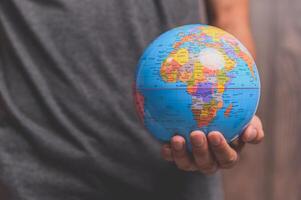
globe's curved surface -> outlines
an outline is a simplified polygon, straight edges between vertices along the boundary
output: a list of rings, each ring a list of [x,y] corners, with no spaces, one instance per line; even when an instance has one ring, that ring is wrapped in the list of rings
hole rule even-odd
[[[149,45],[139,61],[134,92],[137,110],[140,117],[146,128],[158,139],[162,141],[169,141],[172,136],[176,134],[184,135],[189,144],[189,135],[192,130],[202,130],[207,134],[211,131],[215,130],[223,133],[228,142],[239,136],[256,111],[260,94],[260,81],[257,69],[254,61],[252,57],[245,47],[232,35],[222,30],[212,26],[195,24],[182,26],[171,30],[161,35]]]

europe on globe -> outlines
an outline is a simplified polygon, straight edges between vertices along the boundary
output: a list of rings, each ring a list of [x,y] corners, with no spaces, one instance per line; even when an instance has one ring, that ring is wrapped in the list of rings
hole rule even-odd
[[[134,91],[134,95],[137,111],[140,118],[147,130],[158,139],[165,142],[169,141],[171,137],[177,134],[183,136],[188,142],[188,146],[190,146],[189,136],[191,131],[196,130],[201,130],[207,134],[211,131],[221,131],[228,142],[238,137],[254,115],[256,111],[260,95],[260,81],[257,69],[254,61],[251,55],[245,47],[232,35],[218,28],[209,25],[193,24],[175,28],[164,33],[152,42],[145,51],[140,59],[137,70]]]

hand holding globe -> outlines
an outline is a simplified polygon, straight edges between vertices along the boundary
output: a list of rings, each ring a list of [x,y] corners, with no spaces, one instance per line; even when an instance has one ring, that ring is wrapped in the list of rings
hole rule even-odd
[[[204,169],[201,171],[210,173],[216,170],[218,166],[226,168],[232,165],[237,159],[237,154],[235,150],[238,150],[243,142],[256,142],[262,140],[263,134],[260,120],[254,116],[258,104],[260,93],[260,84],[259,77],[255,63],[252,57],[245,47],[233,36],[222,30],[208,25],[187,25],[170,30],[158,37],[146,50],[140,60],[137,73],[135,89],[135,98],[138,113],[145,127],[159,140],[170,143],[163,147],[162,153],[166,159],[175,161],[179,168],[187,170]],[[189,158],[186,146],[193,152],[194,159]],[[232,142],[232,149],[228,143]],[[243,132],[243,135],[235,141]]]
[[[226,169],[230,168],[234,166],[238,160],[240,151],[245,143],[251,143],[256,144],[263,140],[264,135],[260,119],[256,116],[254,116],[251,121],[249,125],[242,134],[241,138],[235,140],[229,145],[226,141],[222,134],[222,133],[214,131],[209,133],[207,137],[205,135],[202,131],[192,131],[190,139],[192,143],[192,150],[193,156],[189,155],[186,149],[182,147],[186,144],[184,137],[179,136],[175,136],[171,139],[171,143],[163,145],[162,150],[161,148],[162,155],[165,160],[175,162],[179,169],[187,171],[199,171],[205,174],[212,174],[216,172],[219,168]]]

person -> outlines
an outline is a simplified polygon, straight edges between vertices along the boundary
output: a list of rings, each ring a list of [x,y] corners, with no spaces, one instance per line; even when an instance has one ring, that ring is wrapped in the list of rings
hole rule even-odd
[[[141,125],[135,113],[131,89],[138,59],[146,46],[159,34],[171,28],[186,24],[205,22],[205,16],[207,11],[211,23],[233,34],[241,40],[254,56],[255,52],[249,25],[248,0],[210,0],[206,1],[190,0],[183,1],[179,0],[123,0],[92,0],[80,1],[58,0],[1,0],[0,5],[0,137],[0,181],[4,189],[1,190],[4,199],[41,200],[55,200],[138,199],[151,200],[156,199],[205,200],[223,199],[219,169],[230,168],[237,163],[239,151],[245,143],[259,143],[264,135],[260,119],[255,116],[240,138],[228,145],[221,133],[213,132],[206,135],[199,131],[192,132],[193,156],[188,155],[184,147],[185,141],[181,136],[174,136],[169,144],[162,144],[154,139]]]

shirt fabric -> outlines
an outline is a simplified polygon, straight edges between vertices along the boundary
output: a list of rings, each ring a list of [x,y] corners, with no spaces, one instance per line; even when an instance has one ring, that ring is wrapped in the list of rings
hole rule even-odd
[[[170,199],[177,200],[211,200],[222,199],[222,195],[219,175],[205,176],[197,172],[186,172],[178,170],[176,166],[163,160],[160,154],[161,143],[154,139],[143,127],[137,117],[133,103],[132,88],[137,62],[145,47],[156,37],[163,32],[180,25],[204,22],[200,14],[205,14],[204,4],[195,0],[43,0],[0,0],[0,181],[9,193],[9,198],[19,200],[108,200],[112,199],[151,200]]]

